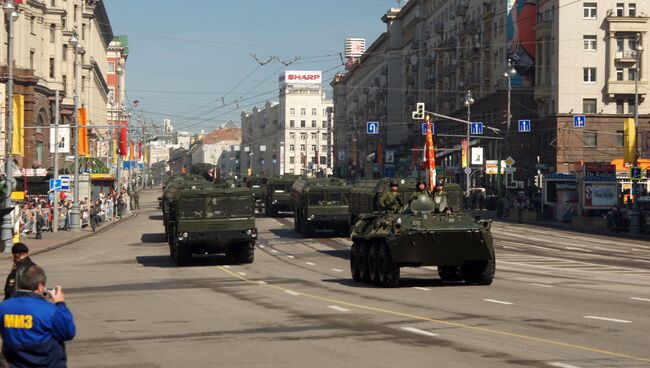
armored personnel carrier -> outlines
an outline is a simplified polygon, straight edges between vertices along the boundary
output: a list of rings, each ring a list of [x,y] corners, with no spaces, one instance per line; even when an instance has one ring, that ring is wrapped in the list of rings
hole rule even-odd
[[[469,284],[488,285],[492,283],[495,272],[495,255],[493,247],[493,239],[490,231],[491,221],[475,219],[462,211],[462,193],[458,185],[446,184],[445,189],[449,211],[441,211],[427,194],[420,196],[402,209],[399,213],[391,213],[376,211],[374,207],[369,207],[367,212],[359,214],[353,227],[351,236],[353,243],[351,248],[350,265],[353,279],[386,287],[395,287],[399,285],[400,267],[437,266],[440,278],[444,281],[464,281]],[[377,196],[377,187],[366,186],[373,196]]]
[[[254,259],[254,245],[257,238],[257,230],[255,226],[255,217],[252,191],[244,185],[223,181],[218,183],[206,183],[194,185],[186,185],[166,194],[170,197],[166,225],[169,242],[170,255],[178,265],[185,265],[190,262],[194,254],[206,255],[224,253],[236,263],[252,263]]]
[[[292,205],[291,190],[292,185],[298,177],[293,175],[282,175],[284,176],[271,177],[266,181],[264,197],[265,211],[267,216],[278,216],[279,212],[291,212],[294,210]]]
[[[293,183],[292,192],[294,211],[294,225],[296,231],[306,236],[313,236],[316,230],[333,230],[337,235],[348,236],[350,227],[348,206],[350,188],[343,179],[333,178],[299,178]]]

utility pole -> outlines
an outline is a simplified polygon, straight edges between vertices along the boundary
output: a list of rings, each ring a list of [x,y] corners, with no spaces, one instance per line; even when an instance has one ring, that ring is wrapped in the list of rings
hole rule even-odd
[[[466,170],[466,193],[469,194],[470,188],[471,173],[470,154],[470,143],[471,123],[467,125],[467,135],[466,133],[467,145],[466,158],[467,168],[470,168],[470,170]],[[464,103],[467,107],[467,121],[471,122],[470,116],[471,112],[470,106],[474,103],[474,99],[472,97],[471,92],[472,91],[468,90],[465,97]]]
[[[79,39],[75,30],[74,34],[69,41],[73,48],[74,54],[74,109],[73,113],[74,119],[75,143],[74,166],[74,192],[73,204],[70,210],[70,229],[74,232],[81,232],[81,216],[79,204],[79,195],[80,197],[79,185],[79,121],[78,117],[79,79],[80,68],[78,64],[79,43]]]
[[[15,15],[15,6],[12,1],[6,1],[2,6],[8,25],[7,61],[6,106],[6,124],[5,135],[6,139],[5,166],[5,182],[7,194],[4,205],[5,208],[10,208],[14,206],[12,200],[11,195],[14,189],[12,145],[13,143],[13,89],[14,85],[13,70],[13,24]],[[13,223],[11,213],[7,213],[3,218],[0,235],[4,244],[4,253],[10,252],[13,245]]]
[[[58,135],[58,127],[60,120],[60,97],[59,95],[60,91],[56,89],[55,94],[55,105],[54,138],[54,155],[53,159],[54,171],[54,179],[57,180],[59,168],[58,167],[58,148],[59,144]],[[58,209],[59,199],[59,191],[54,189],[53,194],[53,199],[52,203],[53,207],[53,211],[52,232],[58,232],[58,221],[59,213]]]

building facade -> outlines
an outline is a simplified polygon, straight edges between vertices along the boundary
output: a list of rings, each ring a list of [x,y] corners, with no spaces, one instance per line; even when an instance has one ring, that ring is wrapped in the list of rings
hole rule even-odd
[[[215,165],[219,167],[221,173],[226,173],[230,174],[235,173],[234,169],[236,164],[237,152],[234,148],[239,147],[241,143],[241,129],[237,128],[223,128],[212,131],[206,134],[192,146],[188,153],[191,157],[192,164],[201,163],[207,163]]]
[[[241,112],[242,138],[241,167],[242,175],[256,174],[271,175],[294,174],[330,174],[334,163],[333,150],[333,134],[334,120],[332,114],[333,101],[325,98],[322,90],[321,71],[286,71],[280,77],[280,87],[279,102],[267,102],[262,109],[255,108],[250,112]]]
[[[126,63],[128,56],[128,36],[116,36],[110,43],[107,52],[107,59],[106,69],[107,77],[106,79],[109,91],[109,95],[107,107],[107,117],[108,125],[118,126],[125,117],[126,101],[125,102],[126,80],[125,75]],[[108,156],[111,149],[116,150],[118,143],[117,144],[118,135],[117,130],[113,129],[106,132],[109,137],[108,145],[103,146],[104,149],[100,156]]]
[[[76,30],[79,41],[77,56],[79,66],[78,85],[79,107],[85,107],[87,112],[89,144],[90,153],[94,155],[98,152],[98,142],[105,139],[105,132],[91,125],[105,125],[109,89],[106,80],[106,53],[113,35],[109,19],[102,1],[62,0],[46,1],[25,1],[16,5],[18,9],[13,26],[14,94],[24,95],[24,154],[13,157],[18,167],[36,167],[49,168],[53,164],[49,146],[50,134],[49,126],[55,122],[55,92],[60,91],[60,124],[72,124],[74,108],[73,98],[75,85],[74,49],[68,42]],[[6,141],[6,106],[7,48],[8,36],[6,24],[8,18],[4,17],[4,26],[0,28],[0,38],[5,46],[0,54],[0,79],[3,135],[2,142]]]

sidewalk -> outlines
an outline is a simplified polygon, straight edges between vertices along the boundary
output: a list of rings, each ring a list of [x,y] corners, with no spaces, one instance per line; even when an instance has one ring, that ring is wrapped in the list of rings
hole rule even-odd
[[[118,224],[137,216],[137,212],[134,212],[120,219],[105,223],[98,227],[96,232],[93,233],[91,227],[82,228],[81,232],[63,231],[59,231],[55,233],[49,232],[44,232],[41,239],[34,239],[34,235],[25,236],[21,235],[20,240],[28,246],[31,255],[34,255],[42,253],[67,245],[91,236],[108,230]],[[13,258],[10,252],[0,253],[0,260]]]

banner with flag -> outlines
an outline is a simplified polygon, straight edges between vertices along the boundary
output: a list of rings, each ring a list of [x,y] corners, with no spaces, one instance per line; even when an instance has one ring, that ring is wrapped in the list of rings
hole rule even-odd
[[[637,158],[636,132],[635,121],[633,118],[628,118],[624,120],[624,162],[628,164],[633,164],[636,162]]]
[[[141,140],[139,143],[138,141],[138,160],[141,160],[143,156],[143,144]]]
[[[428,165],[429,181],[429,189],[432,193],[436,184],[436,173],[435,150],[435,143],[433,138],[432,129],[432,125],[429,118],[427,116],[426,123],[427,130],[426,133],[426,156]]]
[[[86,108],[78,108],[78,118],[77,137],[78,151],[80,156],[89,156],[89,152],[87,132],[87,112]]]
[[[119,149],[118,153],[124,158],[127,154],[127,121],[123,120],[121,123],[119,138]]]
[[[117,140],[112,138],[113,143],[112,146],[112,154],[111,152],[112,158],[112,164],[115,165],[117,164],[117,156],[118,148],[117,146],[118,142]]]
[[[13,116],[12,147],[12,154],[17,155],[24,155],[24,95],[20,94],[14,94],[12,99],[13,107]]]
[[[464,168],[468,166],[468,158],[469,154],[468,149],[468,143],[467,139],[463,139],[462,142],[462,160],[461,158],[462,167]]]

